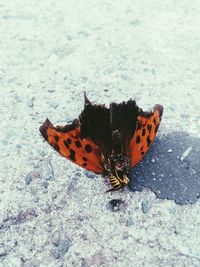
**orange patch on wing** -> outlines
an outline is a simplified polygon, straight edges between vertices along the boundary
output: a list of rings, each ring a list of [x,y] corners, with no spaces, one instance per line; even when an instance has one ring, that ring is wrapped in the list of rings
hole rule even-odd
[[[148,151],[156,136],[157,131],[160,124],[163,110],[163,107],[160,105],[155,105],[155,106],[152,112],[150,113],[141,112],[141,115],[140,112],[137,118],[136,129],[133,137],[130,142],[129,148],[131,160],[131,167],[133,167],[139,163]]]
[[[74,163],[86,169],[94,172],[100,174],[102,174],[104,170],[101,163],[101,149],[89,139],[85,138],[86,139],[80,139],[80,127],[78,126],[71,130],[64,130],[65,127],[58,127],[60,126],[55,127],[51,124],[49,120],[47,119],[40,128],[40,131],[43,136],[52,147],[60,153],[60,154]]]

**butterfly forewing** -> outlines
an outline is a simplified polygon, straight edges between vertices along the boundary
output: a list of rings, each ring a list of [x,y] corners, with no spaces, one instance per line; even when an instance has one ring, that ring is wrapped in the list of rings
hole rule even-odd
[[[87,138],[81,139],[80,136],[80,127],[78,126],[71,127],[72,129],[65,127],[58,127],[60,126],[55,127],[49,122],[48,118],[40,128],[40,131],[49,144],[63,156],[70,160],[76,164],[88,170],[101,174],[103,173],[103,168],[101,162],[101,150],[98,146],[93,143],[91,139]]]

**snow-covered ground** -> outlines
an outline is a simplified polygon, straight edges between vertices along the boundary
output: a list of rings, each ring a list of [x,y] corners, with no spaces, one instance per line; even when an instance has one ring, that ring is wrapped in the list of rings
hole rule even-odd
[[[11,267],[52,267],[128,266],[132,267],[147,266],[200,266],[200,202],[181,206],[170,200],[158,199],[151,190],[146,189],[141,192],[133,192],[126,188],[122,192],[105,193],[109,186],[102,177],[87,172],[59,156],[41,137],[38,128],[47,116],[54,124],[63,124],[77,117],[83,107],[83,91],[87,91],[88,97],[92,102],[108,104],[112,101],[120,102],[134,97],[140,107],[147,109],[157,103],[164,105],[164,114],[158,137],[160,143],[169,135],[173,136],[177,132],[188,135],[197,145],[200,134],[200,37],[199,33],[200,17],[200,0],[169,0],[165,1],[155,0],[128,0],[64,1],[42,0],[18,1],[1,1],[0,8],[0,152],[0,266]],[[179,148],[180,157],[190,157],[190,144],[180,151],[181,142],[177,140],[173,147],[166,147],[165,160]],[[122,199],[121,203],[115,212],[109,202],[114,199]],[[147,174],[149,166],[154,163],[150,160],[144,167]],[[173,168],[165,171],[164,175],[168,176]],[[195,157],[197,164],[200,159]],[[155,152],[158,146],[153,146]]]

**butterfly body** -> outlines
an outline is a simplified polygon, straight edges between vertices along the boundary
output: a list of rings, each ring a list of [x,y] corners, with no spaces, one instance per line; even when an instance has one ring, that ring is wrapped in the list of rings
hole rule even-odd
[[[127,185],[128,185],[129,181],[128,177],[131,166],[131,162],[129,156],[123,153],[123,140],[119,130],[115,130],[112,134],[112,151],[109,155],[107,160],[104,164],[104,168],[107,172],[107,176],[109,177],[110,184],[111,184],[113,188],[107,191],[114,191],[119,189]]]
[[[53,126],[48,119],[43,124],[39,130],[47,142],[63,156],[82,167],[86,169],[108,177],[113,188],[107,191],[115,191],[129,184],[128,178],[131,167],[134,167],[143,157],[147,152],[156,135],[160,123],[163,110],[163,106],[156,105],[151,112],[144,112],[137,106],[135,101],[131,100],[119,104],[111,103],[109,109],[102,105],[93,105],[85,95],[85,106],[79,117],[70,124],[63,126]]]

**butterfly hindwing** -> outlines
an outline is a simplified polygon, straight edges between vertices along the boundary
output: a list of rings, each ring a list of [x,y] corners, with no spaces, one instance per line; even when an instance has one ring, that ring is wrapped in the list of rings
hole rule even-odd
[[[103,168],[101,162],[101,150],[98,146],[93,143],[91,139],[87,138],[80,139],[80,127],[76,120],[71,124],[64,126],[60,126],[54,127],[48,119],[47,119],[40,128],[40,132],[49,144],[63,156],[78,165],[88,170],[101,174],[103,173]]]
[[[139,163],[144,156],[148,151],[155,138],[158,128],[160,124],[163,110],[163,107],[160,105],[155,105],[152,112],[144,112],[139,110],[137,119],[135,132],[130,142],[129,148],[131,160],[131,167],[133,167]]]

